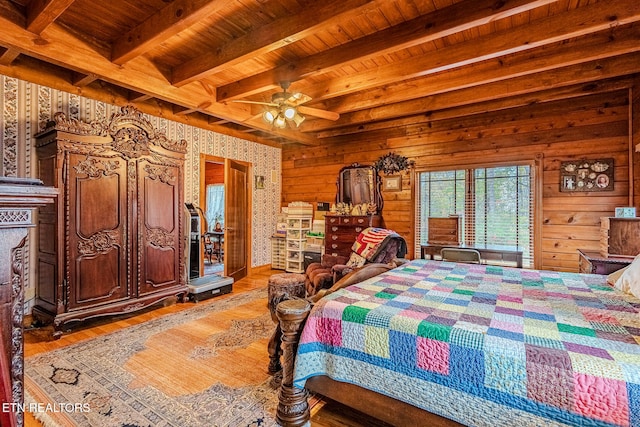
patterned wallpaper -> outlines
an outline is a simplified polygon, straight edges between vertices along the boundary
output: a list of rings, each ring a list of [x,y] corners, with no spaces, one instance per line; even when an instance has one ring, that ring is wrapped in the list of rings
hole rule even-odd
[[[199,204],[200,153],[251,163],[254,174],[266,177],[264,189],[254,189],[252,176],[252,229],[251,233],[252,267],[271,263],[270,237],[275,229],[280,205],[281,183],[281,149],[267,146],[161,118],[147,115],[154,127],[162,131],[171,139],[186,139],[188,147],[185,169],[185,201]],[[1,75],[0,110],[2,114],[0,124],[0,151],[2,155],[0,175],[15,177],[31,177],[36,174],[32,165],[35,155],[32,138],[56,112],[63,111],[68,117],[86,121],[107,119],[120,107]],[[26,274],[26,295],[28,300],[33,298],[32,274]],[[272,176],[278,177],[277,182],[272,182]]]

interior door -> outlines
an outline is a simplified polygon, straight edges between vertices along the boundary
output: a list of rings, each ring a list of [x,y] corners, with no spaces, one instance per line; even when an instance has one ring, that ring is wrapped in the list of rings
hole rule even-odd
[[[228,159],[225,162],[225,225],[224,254],[225,274],[236,281],[246,276],[248,269],[248,241],[250,227],[249,214],[249,197],[250,193],[249,180],[249,165]]]

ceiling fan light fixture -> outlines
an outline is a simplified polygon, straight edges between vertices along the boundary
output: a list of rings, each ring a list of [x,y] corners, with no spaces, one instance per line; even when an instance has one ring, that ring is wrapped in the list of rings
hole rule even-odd
[[[292,119],[296,125],[296,127],[299,127],[302,122],[304,122],[305,118],[306,117],[296,112]]]
[[[267,109],[263,114],[263,120],[268,123],[272,124],[276,118],[279,112],[275,109]]]
[[[289,120],[293,120],[296,115],[298,115],[297,109],[295,107],[289,106],[284,106],[282,111],[284,115],[285,118]]]
[[[274,126],[281,129],[286,127],[286,120],[284,116],[282,114],[278,114],[273,123]]]

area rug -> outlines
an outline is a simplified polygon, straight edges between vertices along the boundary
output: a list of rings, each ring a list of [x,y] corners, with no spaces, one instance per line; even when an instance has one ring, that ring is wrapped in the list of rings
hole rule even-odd
[[[197,305],[189,309],[67,347],[28,358],[25,363],[25,401],[27,409],[36,408],[34,415],[46,426],[98,426],[102,427],[171,426],[252,426],[267,427],[276,425],[274,416],[277,404],[277,391],[273,379],[267,374],[268,358],[266,347],[274,326],[267,308],[266,289],[260,289]]]

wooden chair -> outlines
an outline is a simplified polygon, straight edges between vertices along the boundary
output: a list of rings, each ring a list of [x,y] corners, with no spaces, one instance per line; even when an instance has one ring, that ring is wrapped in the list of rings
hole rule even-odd
[[[212,241],[209,236],[205,235],[204,240],[204,253],[205,257],[207,257],[210,264],[212,263],[212,257],[214,250],[214,246]]]
[[[443,261],[447,261],[464,263],[468,263],[481,264],[482,260],[479,251],[474,249],[460,248],[441,248],[441,257]]]
[[[218,262],[223,262],[223,255],[224,257],[223,248],[224,239],[223,237],[219,237],[217,242],[213,242],[213,255],[215,255]]]

